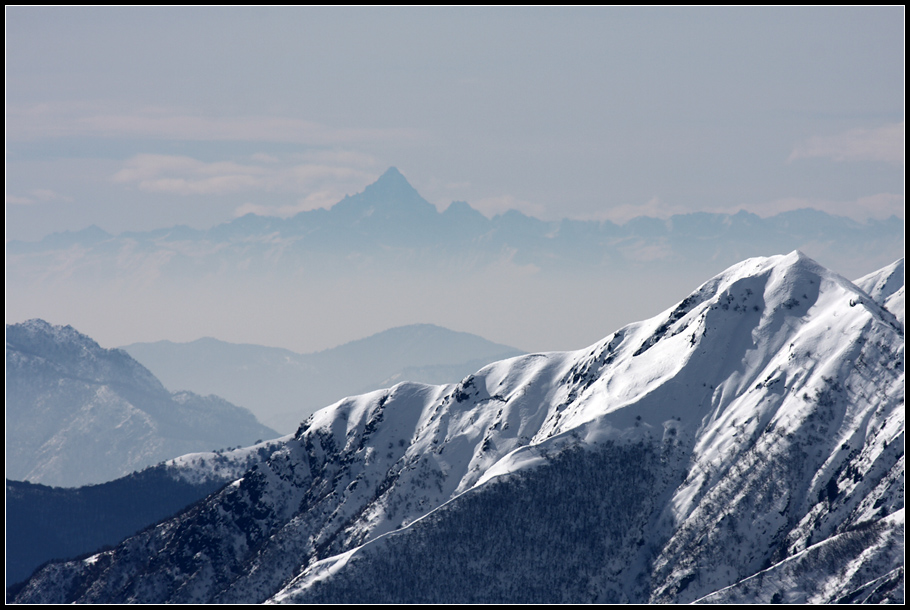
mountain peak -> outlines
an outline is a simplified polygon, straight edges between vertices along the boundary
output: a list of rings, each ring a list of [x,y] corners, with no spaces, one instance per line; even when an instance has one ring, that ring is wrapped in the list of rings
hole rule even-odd
[[[676,306],[652,318],[630,324],[586,349],[520,356],[490,364],[456,384],[432,386],[409,382],[342,400],[310,416],[291,439],[231,485],[169,521],[96,556],[43,567],[16,595],[14,602],[257,603],[267,601],[311,603],[556,603],[565,601],[683,603],[714,595],[739,601],[841,601],[881,585],[878,596],[903,600],[904,383],[903,334],[859,288],[797,251],[787,255],[749,259],[712,278]]]
[[[387,170],[373,183],[365,188],[363,195],[370,195],[374,197],[408,199],[416,198],[425,201],[413,187],[399,170],[393,166]]]
[[[16,324],[7,324],[6,328],[7,336],[7,343],[17,349],[21,347],[36,343],[44,344],[49,341],[70,346],[76,349],[86,349],[94,351],[103,350],[93,339],[79,332],[71,326],[54,325],[40,318],[35,318]]]
[[[389,181],[398,181],[402,182],[407,183],[407,181],[403,174],[394,166],[390,166],[380,177],[376,182]]]
[[[95,340],[72,327],[52,324],[36,317],[21,323],[6,326],[7,357],[12,353],[20,354],[26,359],[36,358],[49,363],[57,371],[64,371],[71,377],[100,384],[104,384],[128,378],[144,391],[152,394],[165,392],[164,388],[150,372],[122,350],[102,348]]]
[[[428,202],[418,193],[397,168],[391,167],[375,181],[365,188],[363,192],[345,198],[333,207],[331,211],[362,216],[371,216],[378,211],[396,216],[403,213],[408,216],[419,215],[437,215],[436,207]]]

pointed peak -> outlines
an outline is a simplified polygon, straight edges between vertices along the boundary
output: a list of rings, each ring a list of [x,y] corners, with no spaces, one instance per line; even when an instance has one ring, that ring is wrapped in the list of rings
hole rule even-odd
[[[401,172],[394,166],[387,170],[373,183],[365,188],[365,193],[371,191],[386,194],[394,194],[399,196],[406,195],[418,195],[416,191]]]
[[[395,166],[391,166],[380,176],[379,181],[386,180],[398,179],[406,181],[405,177],[403,175]]]
[[[436,215],[436,208],[428,202],[418,193],[397,168],[391,167],[374,182],[365,188],[363,192],[344,199],[331,208],[336,212],[364,214],[369,210],[403,211],[407,210],[418,213]]]

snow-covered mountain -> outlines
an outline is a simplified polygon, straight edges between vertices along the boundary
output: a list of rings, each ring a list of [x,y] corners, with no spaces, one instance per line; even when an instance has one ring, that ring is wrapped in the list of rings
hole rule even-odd
[[[56,326],[39,319],[6,326],[6,478],[50,485],[71,487],[108,481],[153,464],[194,451],[203,451],[241,445],[279,436],[277,432],[259,423],[250,412],[215,396],[200,396],[187,391],[170,392],[146,369],[122,350],[105,349],[70,326]]]
[[[25,579],[39,566],[47,561],[75,557],[121,542],[124,538],[175,514],[241,476],[250,468],[267,457],[289,438],[280,438],[243,448],[214,452],[188,454],[102,484],[71,488],[54,487],[6,479],[6,540],[5,569],[7,583],[16,583]]]
[[[904,321],[904,294],[905,290],[904,271],[904,259],[902,258],[882,269],[867,275],[855,281],[856,285],[865,291],[879,304],[893,313],[903,325]]]
[[[904,344],[902,323],[865,291],[796,251],[789,255],[747,260],[716,276],[657,317],[622,328],[591,347],[579,351],[526,355],[492,364],[454,385],[434,386],[407,383],[341,401],[311,416],[284,445],[233,483],[170,520],[86,559],[47,565],[13,593],[16,602],[572,602],[903,601]]]

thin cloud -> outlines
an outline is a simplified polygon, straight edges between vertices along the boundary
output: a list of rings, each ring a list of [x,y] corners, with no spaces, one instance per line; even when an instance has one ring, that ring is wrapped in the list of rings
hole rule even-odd
[[[342,199],[345,194],[335,189],[330,189],[312,193],[306,197],[299,200],[296,204],[272,206],[248,202],[236,208],[233,215],[239,217],[250,213],[262,216],[288,218],[302,212],[322,208],[329,208]]]
[[[301,187],[321,181],[330,181],[342,183],[354,180],[360,181],[368,177],[375,177],[375,174],[371,172],[365,172],[357,168],[322,165],[298,165],[290,168],[290,173]]]
[[[292,143],[322,146],[340,145],[365,142],[415,142],[425,139],[426,135],[421,130],[401,128],[381,129],[338,129],[316,122],[290,117],[258,116],[215,117],[188,113],[172,109],[150,108],[124,110],[96,104],[70,103],[28,105],[7,107],[7,139],[14,141],[32,141],[37,139],[67,137],[130,138],[138,137],[184,141],[235,141]]]
[[[843,133],[831,136],[815,136],[797,145],[788,158],[789,162],[806,158],[828,158],[838,161],[875,161],[901,165],[905,163],[904,149],[905,133],[905,123],[901,122],[872,129],[853,129]]]
[[[112,181],[120,183],[133,183],[142,191],[190,195],[225,194],[249,189],[268,188],[270,182],[274,182],[275,171],[255,165],[244,165],[232,162],[205,163],[189,157],[181,156],[142,154],[128,160],[125,167],[112,176]]]
[[[311,150],[301,153],[296,156],[300,160],[309,163],[325,165],[337,165],[350,166],[362,168],[372,168],[378,165],[377,159],[372,155],[358,151],[341,149],[325,149],[321,150]]]
[[[133,157],[126,162],[126,166],[112,177],[113,182],[130,182],[147,180],[156,178],[166,173],[190,173],[204,167],[204,163],[190,157],[170,155],[142,154]]]
[[[37,202],[32,198],[6,194],[5,197],[5,203],[8,205],[32,205]]]
[[[254,177],[243,175],[231,175],[193,180],[181,178],[166,178],[150,180],[144,180],[139,183],[139,188],[144,191],[185,195],[212,195],[227,194],[261,187],[261,181]]]
[[[251,160],[263,163],[276,163],[280,162],[280,159],[274,156],[270,155],[266,153],[256,153],[251,156]]]
[[[337,192],[346,188],[353,190],[361,188],[377,177],[375,172],[355,167],[348,167],[319,164],[283,164],[276,158],[262,159],[259,163],[240,163],[232,161],[205,162],[185,156],[148,154],[140,154],[126,161],[124,167],[110,178],[115,183],[130,184],[143,191],[184,195],[221,195],[254,190],[262,192],[280,192],[305,195],[310,198],[314,192],[321,192],[328,189]]]
[[[5,197],[6,204],[11,205],[33,205],[38,203],[53,202],[72,202],[72,198],[67,196],[61,195],[49,189],[35,189],[28,191],[27,196],[19,196],[11,194],[6,194]]]
[[[468,181],[463,181],[459,182],[450,182],[443,185],[443,188],[450,190],[462,190],[469,189],[472,185],[472,183]]]

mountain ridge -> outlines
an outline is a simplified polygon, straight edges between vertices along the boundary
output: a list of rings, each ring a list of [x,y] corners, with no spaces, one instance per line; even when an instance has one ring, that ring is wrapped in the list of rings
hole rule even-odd
[[[827,584],[819,600],[831,601],[852,595],[873,581],[886,584],[904,550],[878,541],[903,539],[903,328],[896,318],[861,289],[796,251],[789,255],[747,260],[716,276],[659,316],[626,326],[584,350],[524,355],[489,365],[455,385],[431,386],[407,383],[341,401],[311,416],[284,446],[232,484],[171,521],[84,561],[47,566],[20,590],[16,601],[328,602],[381,601],[388,603],[507,601],[689,602],[720,592],[827,540],[852,541],[841,558],[803,554],[802,565]],[[835,575],[851,561],[874,577],[864,583],[838,581]],[[899,582],[878,591],[887,599],[903,601],[903,589]],[[808,591],[808,583],[796,583],[785,594]],[[863,560],[868,543],[881,551]]]
[[[108,482],[74,488],[63,488],[6,479],[6,580],[8,584],[23,581],[42,564],[52,560],[85,556],[101,548],[117,544],[125,538],[177,513],[234,480],[259,461],[266,458],[285,438],[265,442],[241,449],[187,454]]]
[[[152,371],[170,388],[186,388],[195,392],[216,394],[250,409],[264,422],[283,433],[293,432],[304,418],[314,411],[341,398],[380,388],[386,379],[438,382],[454,381],[492,361],[523,353],[515,348],[491,342],[475,334],[455,331],[431,324],[416,324],[392,328],[325,350],[303,354],[284,349],[248,344],[235,344],[204,337],[188,343],[161,342],[132,344],[122,347]]]
[[[819,212],[782,214],[765,219],[743,212],[731,215],[700,213],[663,218],[639,217],[621,225],[597,220],[543,221],[514,210],[488,218],[466,203],[457,203],[440,212],[412,192],[415,205],[365,189],[331,208],[301,212],[287,219],[248,215],[198,231],[181,228],[125,233],[96,241],[69,237],[59,242],[7,242],[7,314],[10,320],[36,316],[69,321],[114,345],[130,342],[136,322],[96,313],[101,310],[146,311],[145,325],[158,336],[169,334],[185,338],[206,334],[232,340],[280,345],[299,351],[310,351],[414,320],[429,320],[450,328],[466,328],[497,341],[535,351],[568,348],[591,342],[610,330],[657,312],[654,303],[683,298],[692,286],[743,259],[797,249],[849,277],[860,277],[903,256],[903,222],[895,218],[863,224]],[[563,315],[559,302],[568,297],[577,304],[575,315]],[[250,310],[282,312],[275,316],[245,317]],[[292,334],[277,322],[297,315]],[[537,321],[533,326],[521,323],[528,315]],[[348,216],[335,209],[350,207]]]
[[[273,430],[260,424],[251,413],[216,396],[201,396],[185,391],[169,392],[153,374],[122,350],[101,348],[94,340],[69,326],[56,326],[39,319],[6,326],[6,366],[7,478],[63,486],[75,486],[102,482],[189,451],[249,442],[262,437],[280,436]]]
[[[37,242],[8,241],[8,252],[17,256],[38,253],[44,248],[71,247],[78,244],[91,249],[113,241],[134,240],[160,249],[172,241],[205,239],[215,243],[256,242],[277,234],[281,239],[298,241],[307,250],[322,250],[334,242],[343,249],[351,247],[370,253],[379,246],[431,248],[446,244],[450,247],[458,243],[476,248],[492,240],[487,256],[498,254],[501,247],[517,247],[539,265],[550,258],[536,249],[560,249],[581,238],[587,245],[614,250],[635,262],[636,249],[627,241],[636,239],[653,240],[679,236],[674,242],[674,248],[692,247],[690,236],[697,233],[700,243],[709,235],[713,239],[735,239],[752,242],[759,233],[773,236],[769,244],[774,250],[786,244],[821,246],[845,232],[862,236],[872,231],[891,233],[904,223],[896,217],[865,224],[810,208],[788,211],[766,218],[742,210],[734,214],[700,212],[674,215],[665,219],[646,216],[637,217],[621,224],[605,221],[572,220],[544,221],[512,209],[489,219],[464,201],[453,202],[442,213],[424,199],[395,167],[391,167],[376,180],[356,195],[348,195],[330,207],[300,212],[288,219],[249,214],[201,231],[178,226],[143,232],[130,231],[114,236],[93,225],[81,231],[54,233]],[[564,234],[571,235],[567,244],[562,243]],[[585,229],[565,231],[569,225]]]

